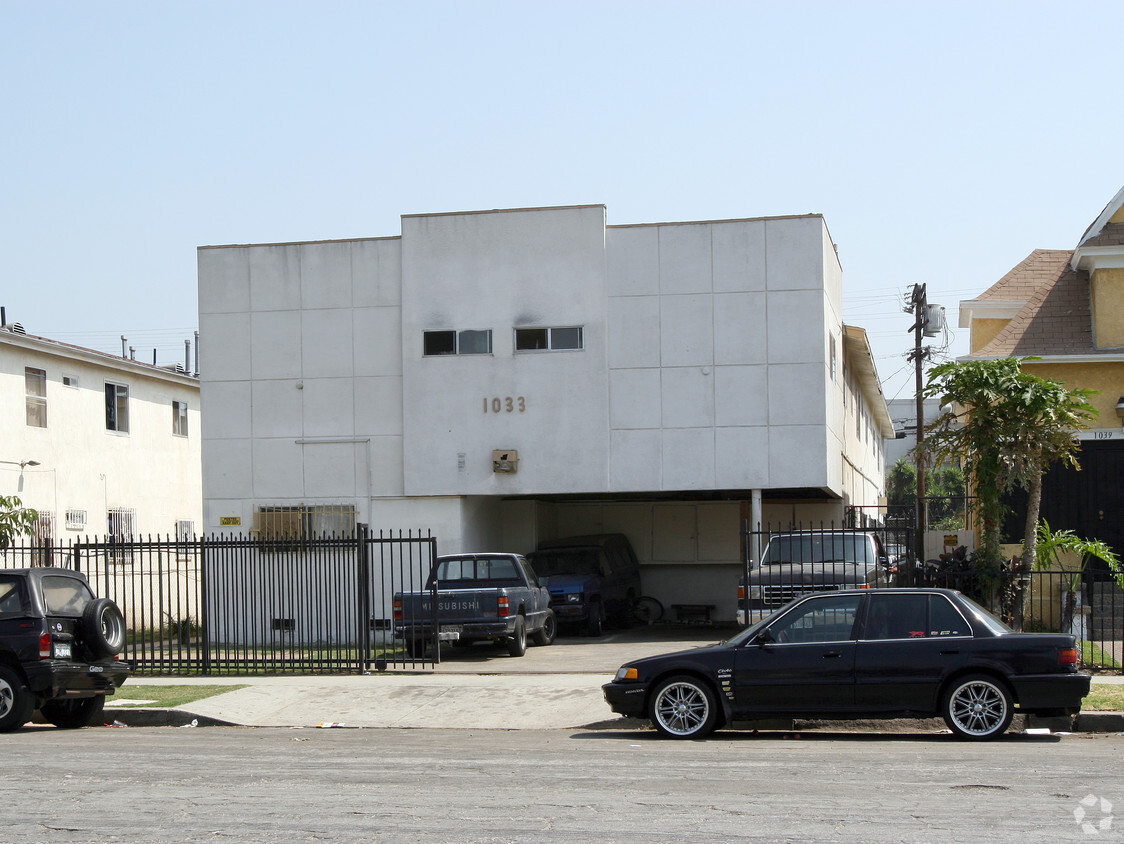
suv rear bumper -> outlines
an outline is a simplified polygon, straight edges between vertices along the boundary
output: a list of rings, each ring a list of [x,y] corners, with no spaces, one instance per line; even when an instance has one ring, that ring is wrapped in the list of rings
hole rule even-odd
[[[130,664],[120,661],[105,661],[89,663],[58,660],[41,660],[40,662],[23,665],[30,691],[42,700],[63,697],[86,697],[98,694],[112,694],[132,673]]]

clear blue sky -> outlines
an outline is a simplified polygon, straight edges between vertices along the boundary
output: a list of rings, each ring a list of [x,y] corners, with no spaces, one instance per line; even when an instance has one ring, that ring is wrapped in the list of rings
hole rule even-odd
[[[0,304],[31,333],[118,353],[123,333],[146,359],[159,347],[161,364],[183,360],[183,342],[197,326],[196,246],[396,235],[400,214],[604,202],[611,224],[822,213],[839,248],[845,279],[845,320],[870,332],[887,398],[909,396],[913,378],[901,354],[913,344],[901,297],[914,282],[927,283],[930,302],[945,304],[954,339],[946,355],[966,353],[966,333],[956,328],[958,302],[985,290],[1035,248],[1071,248],[1124,182],[1118,149],[1124,126],[1120,84],[1124,4],[1117,2],[576,2],[287,2],[276,0],[69,2],[0,0],[0,253],[3,257]]]

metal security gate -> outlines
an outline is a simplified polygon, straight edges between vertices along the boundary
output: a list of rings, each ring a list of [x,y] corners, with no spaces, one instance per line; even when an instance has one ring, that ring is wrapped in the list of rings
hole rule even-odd
[[[376,537],[362,524],[354,535],[270,540],[216,535],[179,541],[170,538],[139,541],[87,540],[64,546],[13,546],[0,553],[0,567],[52,564],[83,572],[99,596],[111,598],[122,608],[128,629],[123,657],[141,674],[333,673],[433,667],[435,660],[412,656],[393,632],[393,594],[422,588],[436,554],[436,539],[427,534],[381,531]]]

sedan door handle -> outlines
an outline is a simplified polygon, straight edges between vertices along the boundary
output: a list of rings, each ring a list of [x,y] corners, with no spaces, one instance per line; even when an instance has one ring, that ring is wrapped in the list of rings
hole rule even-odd
[[[940,653],[942,655],[957,655],[961,652],[957,649],[953,649],[951,650],[941,650]]]
[[[834,652],[827,652],[822,655],[824,659],[833,658],[841,658],[841,653],[832,651]]]

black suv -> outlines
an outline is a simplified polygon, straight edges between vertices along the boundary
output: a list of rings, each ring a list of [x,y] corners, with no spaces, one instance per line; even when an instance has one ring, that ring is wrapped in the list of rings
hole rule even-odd
[[[77,728],[100,722],[106,695],[113,694],[132,672],[128,664],[115,659],[125,645],[124,617],[113,600],[96,598],[82,573],[58,568],[43,567],[0,570],[0,732],[15,731],[29,721],[37,708],[45,721],[63,728]]]

